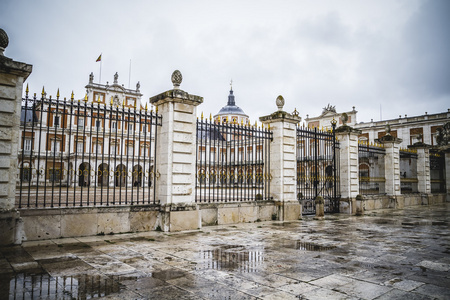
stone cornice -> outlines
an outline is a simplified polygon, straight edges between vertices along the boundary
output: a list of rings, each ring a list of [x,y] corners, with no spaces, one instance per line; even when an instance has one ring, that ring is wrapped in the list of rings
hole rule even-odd
[[[361,134],[361,130],[357,129],[354,128],[347,125],[343,125],[335,129],[335,133],[346,133],[351,134],[349,133],[357,134]]]
[[[149,99],[151,104],[153,104],[157,106],[168,102],[176,102],[194,105],[194,106],[198,106],[199,104],[203,103],[203,97],[195,95],[188,94],[188,93],[182,90],[178,89],[172,89],[154,96]]]
[[[32,65],[20,62],[15,61],[9,58],[4,56],[0,56],[0,69],[2,72],[11,74],[23,77],[25,81],[31,73],[32,71]]]
[[[379,142],[380,143],[384,144],[391,143],[398,144],[402,142],[402,139],[398,138],[395,137],[389,134],[386,135],[378,139],[375,140]]]
[[[284,111],[277,111],[269,115],[260,117],[259,120],[264,123],[268,123],[276,121],[282,121],[296,124],[301,121],[301,117],[290,114]]]

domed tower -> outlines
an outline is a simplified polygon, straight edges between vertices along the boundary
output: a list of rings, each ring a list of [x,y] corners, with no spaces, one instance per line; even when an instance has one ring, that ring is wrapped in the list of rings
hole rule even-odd
[[[249,119],[249,117],[240,107],[236,106],[235,101],[235,97],[233,93],[232,86],[231,86],[229,95],[228,96],[228,102],[226,106],[222,107],[220,111],[215,115],[214,116],[214,121],[217,123],[220,117],[220,121],[222,124],[224,120],[228,120],[229,123],[246,124],[248,123]]]

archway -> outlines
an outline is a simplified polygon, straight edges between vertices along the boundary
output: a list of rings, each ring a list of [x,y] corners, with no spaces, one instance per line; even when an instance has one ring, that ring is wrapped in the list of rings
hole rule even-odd
[[[125,165],[121,164],[116,167],[115,176],[115,186],[119,187],[124,186],[126,186],[127,173]]]
[[[133,172],[132,176],[133,184],[134,187],[138,187],[142,186],[142,166],[138,165],[135,165],[133,168]]]
[[[108,186],[109,182],[109,174],[108,170],[109,168],[108,164],[104,163],[102,165],[101,163],[98,167],[97,175],[98,175],[97,181],[99,186]]]
[[[78,172],[79,180],[79,186],[89,186],[90,184],[90,164],[85,162],[80,164]]]

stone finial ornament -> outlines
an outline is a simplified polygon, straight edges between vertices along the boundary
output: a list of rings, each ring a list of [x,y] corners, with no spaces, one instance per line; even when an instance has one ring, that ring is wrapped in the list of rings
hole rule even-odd
[[[118,84],[118,74],[117,71],[114,75],[114,84]]]
[[[93,83],[94,77],[94,75],[92,71],[89,76],[89,83]]]
[[[280,95],[276,98],[276,104],[278,108],[278,111],[282,111],[283,107],[285,103],[285,102],[284,98]]]
[[[344,126],[345,126],[348,121],[349,118],[347,114],[345,113],[344,112],[341,116],[341,119]]]
[[[136,85],[136,91],[139,92],[140,90],[140,82],[138,81]]]
[[[181,72],[179,70],[175,70],[172,74],[171,78],[173,85],[174,89],[178,89],[181,83],[183,78]]]
[[[3,51],[4,53],[4,49],[5,50],[9,43],[9,39],[7,34],[4,30],[0,28],[0,56],[4,56]]]
[[[386,123],[385,128],[386,135],[390,135],[391,133],[391,128],[389,124],[387,124]]]

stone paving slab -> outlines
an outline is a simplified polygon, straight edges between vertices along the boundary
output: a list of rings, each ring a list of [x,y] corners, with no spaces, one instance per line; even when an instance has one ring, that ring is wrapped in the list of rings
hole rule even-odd
[[[309,217],[293,222],[272,221],[207,227],[194,231],[175,233],[149,232],[25,242],[22,246],[0,248],[0,298],[21,299],[85,299],[90,298],[123,299],[406,299],[450,299],[450,202],[443,205],[411,207],[403,210],[377,210],[360,217],[338,214],[325,216],[325,220],[315,220]]]

